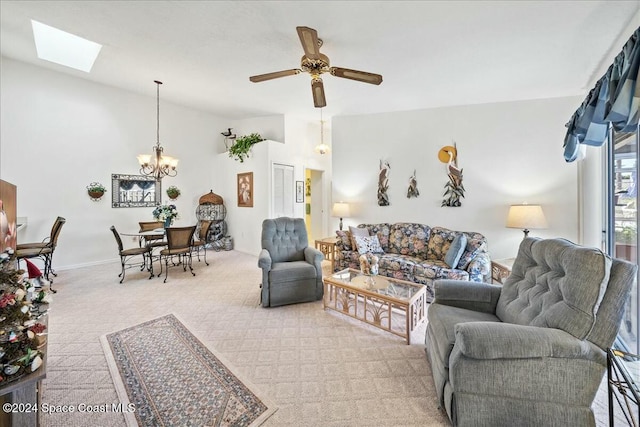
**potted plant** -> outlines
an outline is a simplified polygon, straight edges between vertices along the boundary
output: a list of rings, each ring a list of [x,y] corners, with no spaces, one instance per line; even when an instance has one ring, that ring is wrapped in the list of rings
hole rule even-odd
[[[244,135],[236,139],[233,145],[228,149],[229,157],[233,157],[241,162],[245,162],[243,160],[249,156],[249,152],[252,146],[259,142],[264,140],[259,133],[253,133],[249,135]]]
[[[101,198],[107,190],[106,189],[101,183],[96,182],[92,182],[87,186],[87,190],[89,195],[92,199],[97,200]]]
[[[179,195],[180,197],[181,191],[175,186],[171,186],[167,188],[166,192],[167,194],[170,199],[176,199]]]

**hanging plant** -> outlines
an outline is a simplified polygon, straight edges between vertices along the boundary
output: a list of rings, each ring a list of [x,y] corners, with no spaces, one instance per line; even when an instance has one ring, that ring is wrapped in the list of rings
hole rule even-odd
[[[167,188],[166,193],[170,199],[176,199],[179,195],[180,197],[181,192],[176,186],[171,186]]]
[[[100,199],[104,194],[107,191],[105,187],[100,183],[96,182],[92,182],[87,186],[87,190],[89,195],[92,200],[96,201]]]
[[[249,135],[244,135],[236,139],[232,146],[230,147],[228,152],[230,157],[234,158],[240,162],[244,162],[245,158],[249,158],[249,152],[252,146],[264,140],[258,133],[253,133]]]

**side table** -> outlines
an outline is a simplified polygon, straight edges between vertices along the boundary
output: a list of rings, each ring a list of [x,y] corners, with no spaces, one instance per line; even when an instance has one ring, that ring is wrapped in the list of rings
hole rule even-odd
[[[492,275],[492,279],[493,283],[503,284],[505,279],[511,274],[512,268],[515,258],[508,258],[506,259],[492,260],[491,265]]]
[[[337,237],[329,237],[327,238],[315,240],[315,248],[321,251],[324,255],[326,260],[331,261],[331,273],[333,273],[335,268],[335,262],[336,258],[335,254],[337,241]]]

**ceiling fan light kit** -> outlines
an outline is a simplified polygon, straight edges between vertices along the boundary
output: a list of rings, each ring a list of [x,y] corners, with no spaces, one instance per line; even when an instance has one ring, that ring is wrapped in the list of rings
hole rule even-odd
[[[315,108],[321,108],[326,106],[326,100],[323,83],[321,75],[325,73],[342,78],[378,85],[382,82],[382,75],[356,70],[337,67],[331,67],[329,58],[325,55],[320,53],[319,49],[323,44],[322,39],[318,38],[316,30],[308,27],[296,27],[296,29],[305,53],[301,59],[300,69],[292,69],[252,76],[248,79],[252,82],[256,83],[287,76],[294,75],[305,72],[311,75],[312,94]]]

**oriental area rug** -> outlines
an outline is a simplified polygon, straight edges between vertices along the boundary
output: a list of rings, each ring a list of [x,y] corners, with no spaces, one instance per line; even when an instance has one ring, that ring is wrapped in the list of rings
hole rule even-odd
[[[254,387],[239,378],[221,358],[206,347],[173,315],[164,316],[101,337],[103,348],[120,401],[125,408],[135,408],[131,411],[123,411],[128,426],[258,426],[278,409],[269,401],[257,394]]]

